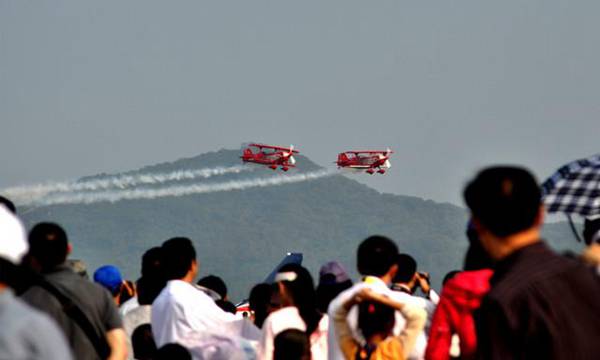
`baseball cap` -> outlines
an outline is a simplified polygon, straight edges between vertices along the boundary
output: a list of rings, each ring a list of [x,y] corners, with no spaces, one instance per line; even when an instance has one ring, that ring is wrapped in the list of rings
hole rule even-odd
[[[348,281],[350,279],[345,269],[339,262],[335,261],[331,261],[324,264],[320,269],[319,278],[320,276],[320,283],[325,284],[337,284]]]
[[[24,227],[18,218],[4,206],[0,205],[0,257],[14,264],[19,264],[24,256],[27,252],[29,247],[26,237],[26,233]]]
[[[96,270],[93,277],[95,282],[101,285],[106,288],[112,293],[118,291],[123,282],[122,277],[118,268],[112,265],[104,265]]]

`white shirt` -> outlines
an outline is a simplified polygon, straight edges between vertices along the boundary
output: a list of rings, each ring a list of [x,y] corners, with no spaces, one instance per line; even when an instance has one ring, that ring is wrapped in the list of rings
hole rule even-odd
[[[272,313],[265,319],[262,329],[262,335],[259,347],[259,358],[262,360],[269,360],[273,359],[274,343],[274,338],[280,333],[285,330],[292,329],[296,329],[302,331],[306,331],[306,326],[304,321],[301,317],[297,308],[293,306],[289,306],[280,309]],[[327,360],[328,351],[327,350],[327,336],[329,325],[329,319],[327,315],[323,315],[316,328],[310,336],[310,344],[312,360]]]
[[[410,304],[424,309],[427,313],[427,317],[425,326],[423,330],[416,339],[415,346],[407,358],[411,360],[421,360],[425,358],[425,353],[427,345],[427,341],[432,317],[437,305],[435,302],[419,296],[412,295],[408,293],[399,291],[392,291],[394,295],[394,299],[402,303]],[[432,300],[437,300],[439,303],[439,297],[432,288],[429,295]],[[397,323],[400,327],[400,329],[404,328],[406,321],[402,316],[400,319],[397,319]]]
[[[127,335],[128,359],[134,359],[133,346],[132,348],[131,336],[138,326],[151,323],[151,309],[152,309],[150,305],[141,305],[128,312],[123,319],[123,327]]]
[[[198,360],[257,360],[256,347],[256,343],[237,336],[235,337],[208,332],[198,332],[196,331],[188,334],[185,338],[181,339],[179,343],[187,349],[191,354],[193,359]]]
[[[357,283],[350,288],[339,294],[330,304],[328,309],[328,313],[330,317],[334,314],[337,309],[355,295],[355,293],[366,287],[385,295],[396,301],[404,303],[408,301],[412,304],[418,305],[424,307],[428,313],[428,320],[430,323],[430,314],[426,307],[431,302],[423,298],[408,300],[406,296],[413,297],[404,293],[393,291],[388,287],[388,285],[379,278],[371,276],[367,276],[362,282]],[[334,360],[343,360],[344,357],[338,345],[333,326],[330,326],[328,333],[328,349],[329,359]],[[364,341],[362,335],[358,329],[358,307],[354,306],[349,312],[347,320],[349,328],[351,329],[355,338],[359,341]],[[422,344],[425,340],[425,348],[427,340],[420,338],[426,334],[421,334],[418,339],[408,359],[423,359],[425,349]],[[396,335],[400,334],[406,322],[398,310],[395,317],[396,321],[393,332]],[[433,304],[432,313],[435,308]],[[414,352],[416,357],[412,357]],[[422,352],[416,349],[422,349]]]
[[[119,308],[119,312],[122,318],[124,318],[127,314],[129,312],[140,306],[136,295],[123,303]]]
[[[178,343],[192,332],[210,332],[233,336],[240,336],[252,340],[258,340],[261,332],[251,323],[245,319],[240,319],[218,307],[211,298],[191,284],[180,280],[170,280],[152,304],[152,312],[151,321],[153,334],[158,348],[168,343]]]

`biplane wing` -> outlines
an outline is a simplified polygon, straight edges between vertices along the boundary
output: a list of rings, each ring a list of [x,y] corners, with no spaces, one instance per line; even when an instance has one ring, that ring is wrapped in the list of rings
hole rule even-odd
[[[256,147],[260,149],[266,149],[279,150],[281,151],[294,153],[298,154],[300,152],[296,150],[295,151],[293,146],[287,147],[274,146],[265,144],[256,143],[252,143],[252,144],[247,145],[251,147]]]

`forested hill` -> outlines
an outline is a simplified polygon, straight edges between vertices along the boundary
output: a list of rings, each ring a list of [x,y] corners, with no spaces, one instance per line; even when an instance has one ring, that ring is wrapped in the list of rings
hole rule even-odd
[[[101,264],[116,264],[130,280],[138,277],[141,256],[145,250],[175,236],[186,236],[193,240],[197,248],[201,275],[212,273],[222,276],[228,285],[233,299],[240,299],[247,295],[252,285],[262,280],[287,252],[303,252],[306,265],[316,276],[320,264],[333,259],[341,261],[348,269],[354,271],[356,249],[361,240],[372,234],[382,234],[394,239],[402,252],[408,252],[416,258],[422,271],[430,271],[436,285],[447,271],[460,267],[466,244],[464,232],[467,215],[465,210],[457,206],[413,197],[380,193],[341,174],[283,185],[151,199],[40,207],[24,214],[25,223],[30,226],[39,221],[55,221],[63,225],[69,234],[74,250],[73,258],[82,258],[88,265],[91,274]],[[221,150],[189,158],[153,165],[126,173],[132,175],[143,173],[167,173],[180,170],[226,167],[240,164],[240,150]],[[248,180],[282,175],[254,165],[254,170],[186,181],[177,184],[219,184],[236,180]],[[575,243],[564,225],[551,225],[547,234],[552,240],[570,245]],[[302,156],[297,156],[298,168],[290,170],[290,175],[320,170],[319,166]],[[104,178],[108,173],[81,179],[86,180]],[[392,170],[384,176],[402,176]]]

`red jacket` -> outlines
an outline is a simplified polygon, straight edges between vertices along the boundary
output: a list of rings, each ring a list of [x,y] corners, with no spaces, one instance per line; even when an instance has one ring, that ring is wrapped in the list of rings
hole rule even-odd
[[[486,269],[482,270],[461,272],[447,282],[442,291],[441,296],[432,320],[425,358],[431,360],[449,359],[449,351],[453,334],[457,334],[460,340],[461,359],[469,359],[474,357],[477,345],[475,322],[473,318],[473,311],[480,307],[482,298],[486,295],[490,288],[489,280],[492,275],[492,270]]]

